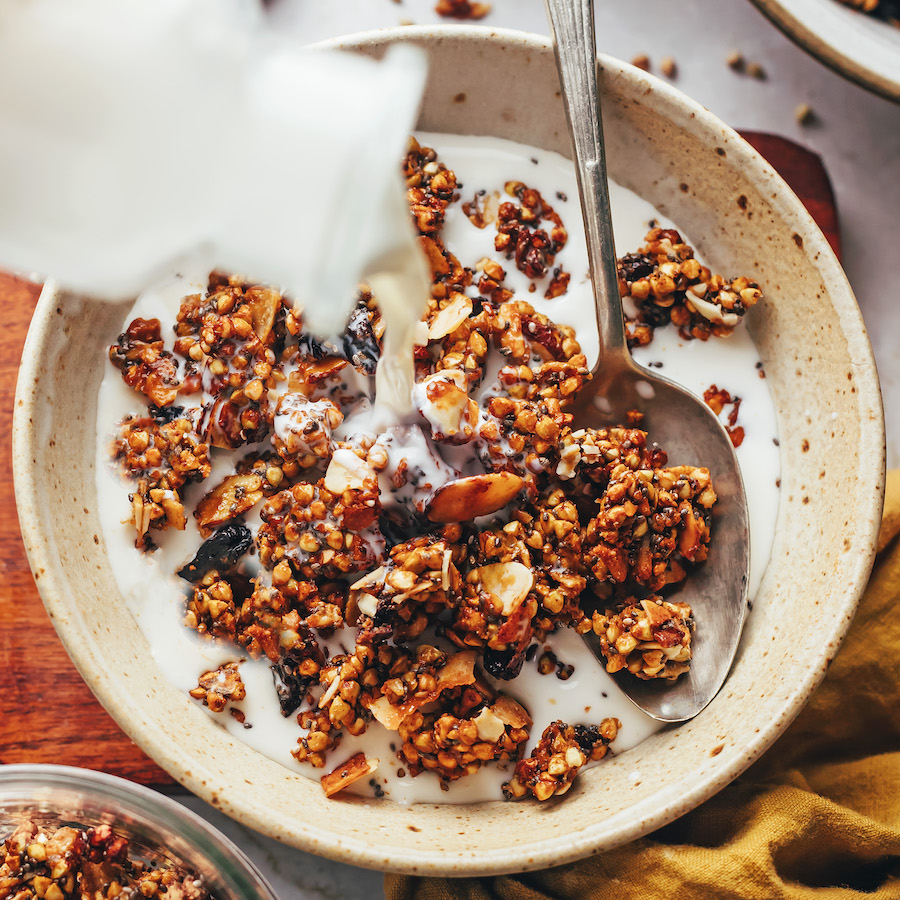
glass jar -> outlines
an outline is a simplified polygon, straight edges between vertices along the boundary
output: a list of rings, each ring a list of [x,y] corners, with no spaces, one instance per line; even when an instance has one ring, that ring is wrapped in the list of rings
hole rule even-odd
[[[51,765],[14,765],[0,766],[0,840],[4,840],[23,822],[30,821],[51,830],[64,826],[84,828],[109,825],[115,835],[129,839],[129,856],[155,866],[168,863],[197,874],[214,900],[277,900],[261,874],[247,856],[227,838],[190,810],[153,790],[117,777],[85,769]]]

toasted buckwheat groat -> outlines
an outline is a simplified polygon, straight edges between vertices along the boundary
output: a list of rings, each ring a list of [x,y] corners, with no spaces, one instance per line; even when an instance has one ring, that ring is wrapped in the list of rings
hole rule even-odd
[[[457,566],[464,554],[464,549],[458,542],[462,532],[459,526],[448,526],[442,530],[442,537],[425,536],[393,546],[386,564],[351,585],[350,600],[357,612],[358,643],[376,644],[390,638],[398,642],[406,642],[417,638],[439,613],[456,605],[460,591],[460,577]]]
[[[246,578],[222,576],[216,568],[207,572],[195,587],[186,607],[185,624],[199,633],[214,638],[236,641],[237,633],[237,611],[254,587]]]
[[[191,697],[200,700],[213,712],[222,712],[228,703],[244,700],[246,696],[246,691],[238,670],[239,662],[230,662],[219,666],[216,670],[209,671],[200,676],[197,688],[192,689],[189,693]]]
[[[363,571],[380,562],[383,545],[376,523],[381,510],[377,481],[358,489],[348,488],[340,493],[328,491],[325,478],[315,484],[301,483],[270,498],[262,508],[261,516],[263,521],[258,533],[260,560],[265,567],[274,569],[280,562],[287,561],[294,571],[305,578],[313,580],[318,577],[334,578],[346,573]]]
[[[576,431],[564,431],[559,444],[559,464],[556,468],[556,474],[563,479],[576,478],[576,482],[588,482],[603,489],[608,484],[612,471],[622,466],[634,470],[663,468],[668,459],[664,451],[655,445],[647,447],[647,433],[639,429],[619,426],[611,428],[581,428]]]
[[[403,168],[407,186],[407,197],[413,222],[419,233],[419,241],[431,269],[433,278],[432,297],[441,300],[447,298],[452,292],[461,292],[471,284],[472,272],[462,266],[456,256],[446,248],[440,238],[446,209],[456,198],[456,175],[437,159],[437,155],[433,149],[421,146],[411,137]]]
[[[537,746],[531,755],[517,763],[513,778],[502,787],[507,799],[518,799],[530,793],[539,801],[544,801],[555,795],[560,796],[568,791],[578,772],[589,761],[597,761],[605,756],[609,745],[616,737],[621,724],[616,718],[607,718],[598,726],[571,726],[557,720],[545,729]]]
[[[240,399],[259,400],[265,388],[272,386],[272,374],[276,359],[273,346],[284,330],[285,301],[277,291],[257,285],[248,285],[240,278],[213,272],[206,296],[197,294],[186,297],[177,316],[175,352],[189,359],[197,371],[204,371],[208,392],[214,395],[238,392],[239,396],[231,398],[240,405]]]
[[[312,401],[302,393],[290,391],[281,396],[276,406],[273,424],[273,443],[278,454],[284,461],[296,461],[301,468],[308,468],[318,464],[330,457],[333,449],[332,432],[343,420],[343,414],[334,403],[327,399]]]
[[[193,420],[186,417],[167,418],[131,416],[121,424],[119,435],[112,447],[112,456],[121,460],[127,473],[139,479],[132,495],[132,522],[138,534],[136,546],[143,549],[150,546],[148,530],[172,527],[183,531],[186,521],[183,503],[179,493],[186,483],[204,480],[210,473],[209,447],[196,432]]]
[[[421,380],[423,376],[448,370],[462,372],[468,385],[480,383],[488,350],[488,335],[487,313],[483,310],[475,312],[473,300],[457,290],[451,290],[446,298],[432,299],[425,317],[427,344],[419,349],[417,357],[417,372]]]
[[[514,260],[517,268],[530,279],[538,279],[544,276],[552,266],[556,255],[566,244],[568,235],[559,216],[537,190],[529,188],[520,182],[508,182],[505,187],[506,193],[518,200],[518,204],[510,201],[500,203],[497,212],[497,236],[495,240],[495,249],[506,254],[507,258]],[[554,280],[555,288],[547,291],[547,297],[557,296],[565,291],[569,277],[559,272]],[[541,227],[544,220],[550,224],[549,231]]]
[[[581,609],[580,596],[587,582],[581,571],[581,533],[577,511],[561,490],[555,489],[548,496],[513,512],[512,520],[501,528],[485,530],[479,534],[476,561],[483,564],[467,572],[464,594],[448,628],[447,636],[460,646],[486,647],[483,664],[494,677],[508,679],[517,675],[524,660],[524,654],[534,634],[541,638],[563,626],[574,627],[582,633],[590,629],[590,621]]]
[[[407,198],[412,216],[418,229],[421,234],[433,234],[440,231],[443,224],[446,209],[454,199],[457,183],[455,174],[439,161],[436,153],[433,149],[422,146],[411,136],[403,164],[403,171],[407,187]]]
[[[236,642],[254,657],[265,655],[271,663],[278,663],[287,653],[293,653],[295,662],[298,654],[323,663],[324,658],[310,629],[321,623],[326,631],[342,621],[343,596],[339,589],[329,591],[326,585],[320,586],[314,582],[297,582],[294,593],[281,592],[278,588],[261,583],[265,577],[263,573],[257,578],[253,593],[242,603],[237,617]],[[328,617],[320,617],[319,613],[331,607]]]
[[[517,675],[524,660],[524,654],[533,633],[532,622],[538,607],[538,601],[533,591],[535,577],[529,566],[516,560],[490,563],[470,570],[466,576],[464,593],[447,630],[447,636],[459,646],[485,648],[483,662],[488,672],[496,677],[509,679]]]
[[[544,362],[535,367],[523,365],[515,366],[504,366],[498,373],[499,384],[512,399],[533,401],[539,399],[559,401],[563,409],[570,407],[575,396],[589,377],[585,356],[579,354],[566,361],[559,362],[555,361]]]
[[[599,585],[614,586],[629,582],[653,591],[686,578],[686,565],[706,560],[709,537],[709,511],[716,500],[708,470],[686,466],[657,470],[643,469],[635,471],[621,465],[610,472],[610,480],[599,501],[600,511],[589,523],[584,536],[585,560]]]
[[[674,680],[689,669],[691,657],[691,633],[693,626],[690,606],[682,602],[669,602],[655,595],[639,602],[630,597],[620,608],[607,610],[604,615],[594,611],[592,627],[599,638],[601,650],[607,661],[606,670],[613,673],[624,669],[639,678]]]
[[[483,465],[491,471],[511,471],[525,479],[533,495],[536,491],[536,476],[557,467],[559,438],[572,422],[572,413],[565,412],[559,399],[518,400],[503,396],[491,398],[488,403],[488,412],[483,415],[479,435],[481,439],[476,448]]]
[[[613,469],[623,466],[633,470],[644,469],[657,469],[666,465],[667,459],[665,452],[655,445],[647,447],[647,433],[638,429],[618,426],[610,428],[569,430],[563,432],[559,446],[559,463],[555,472],[561,479],[570,479],[576,476],[604,488],[608,482]]]
[[[495,345],[511,364],[530,363],[533,353],[543,361],[567,361],[582,357],[580,346],[571,327],[554,324],[547,316],[535,311],[528,302],[516,300],[510,300],[495,307],[489,304],[484,305],[486,316],[486,327]]]
[[[478,709],[463,711],[472,698],[466,698],[464,692],[461,703],[453,704],[449,710],[441,713],[426,713],[417,709],[400,723],[399,734],[403,742],[398,754],[408,765],[410,774],[414,777],[424,771],[434,772],[446,783],[477,771],[484,764],[491,761],[515,759],[529,735],[531,720],[524,708],[510,698],[502,697],[494,704],[485,703],[482,697]]]
[[[324,767],[326,753],[337,745],[344,730],[356,736],[364,732],[371,718],[369,706],[381,696],[383,683],[406,673],[412,665],[412,657],[408,651],[386,645],[375,647],[358,643],[352,653],[333,657],[319,673],[320,684],[325,688],[315,709],[301,712],[298,721],[308,731],[307,735],[298,739],[298,745],[291,753],[300,762],[307,761],[317,768]],[[443,658],[442,654],[432,659]]]
[[[729,335],[747,310],[761,299],[762,293],[758,284],[745,277],[728,280],[711,272],[694,258],[692,248],[684,243],[679,233],[672,229],[655,228],[647,234],[644,245],[636,253],[627,255],[618,260],[620,293],[634,301],[639,311],[639,323],[650,328],[633,330],[632,341],[638,343],[649,343],[654,328],[672,321],[683,338],[707,340],[711,335],[719,337]]]

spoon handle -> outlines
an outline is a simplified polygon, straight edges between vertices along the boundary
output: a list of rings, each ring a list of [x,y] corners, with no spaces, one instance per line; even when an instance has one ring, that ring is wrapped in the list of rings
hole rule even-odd
[[[593,0],[545,0],[549,15],[561,86],[573,143],[575,166],[580,191],[599,336],[599,358],[594,370],[596,375],[602,361],[606,370],[630,361],[625,334],[622,306],[618,288],[616,259],[610,209],[597,78],[595,33],[593,15]]]

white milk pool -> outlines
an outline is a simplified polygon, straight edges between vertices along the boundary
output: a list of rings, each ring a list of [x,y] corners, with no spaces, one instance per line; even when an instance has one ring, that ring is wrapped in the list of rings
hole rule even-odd
[[[143,398],[124,383],[119,372],[110,363],[98,396],[96,479],[104,540],[119,588],[134,614],[160,668],[175,686],[185,692],[195,688],[200,674],[246,655],[235,646],[200,637],[182,623],[189,585],[174,573],[192,558],[202,540],[190,512],[207,488],[195,486],[186,500],[187,530],[159,532],[158,549],[150,555],[135,549],[129,498],[130,482],[109,458],[109,440],[127,414],[144,414]],[[476,229],[456,202],[448,208],[442,238],[464,266],[472,267],[484,257],[500,260],[507,272],[505,285],[556,323],[573,326],[590,365],[596,357],[593,305],[575,175],[571,163],[559,155],[496,139],[422,134],[419,142],[436,149],[440,160],[456,173],[463,201],[481,191],[502,193],[505,183],[518,180],[539,191],[560,215],[570,237],[554,262],[572,275],[568,291],[561,298],[543,299],[544,285],[529,293],[530,279],[493,249],[494,229]],[[683,341],[672,326],[657,329],[651,344],[634,352],[638,361],[659,367],[663,373],[699,395],[713,384],[742,399],[739,422],[746,435],[736,452],[748,491],[752,549],[750,596],[755,594],[768,561],[777,513],[780,469],[775,413],[755,348],[745,329],[739,326],[728,339]],[[398,737],[375,722],[358,739],[346,734],[324,770],[296,762],[290,752],[303,732],[294,715],[283,717],[267,661],[246,659],[239,669],[248,695],[237,706],[245,716],[243,725],[228,713],[210,714],[219,725],[266,756],[315,779],[359,750],[381,761],[373,775],[352,787],[359,793],[384,795],[399,803],[434,802],[466,803],[501,798],[501,785],[511,777],[514,763],[492,763],[443,789],[438,777],[427,771],[412,779],[396,755]],[[574,631],[562,629],[544,642],[562,663],[575,667],[567,681],[537,671],[541,648],[514,680],[495,684],[527,707],[534,721],[526,754],[550,722],[559,718],[571,724],[596,724],[608,717],[617,717],[622,726],[610,752],[626,752],[660,727],[657,723],[634,708]],[[173,344],[171,327],[183,296],[205,290],[208,271],[184,272],[141,295],[122,327],[136,317],[160,319],[167,348]],[[610,184],[617,253],[621,256],[641,246],[651,222],[670,227],[649,204],[630,191]],[[334,436],[351,435],[371,422],[367,384],[359,385],[362,398],[357,414],[349,414]],[[213,471],[205,485],[215,485],[234,470],[235,460],[253,449],[246,446],[235,452],[215,450]],[[325,641],[331,653],[353,649],[353,629],[347,628]],[[461,447],[453,447],[444,460],[460,469]],[[259,504],[245,519],[252,532],[259,526]],[[178,398],[179,406],[192,398]]]

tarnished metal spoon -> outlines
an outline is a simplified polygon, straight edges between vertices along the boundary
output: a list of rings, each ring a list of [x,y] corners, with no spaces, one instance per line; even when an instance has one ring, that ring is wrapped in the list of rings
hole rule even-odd
[[[637,706],[659,721],[680,722],[694,717],[713,699],[725,680],[735,656],[746,612],[750,554],[748,513],[745,492],[731,440],[709,406],[686,390],[635,362],[628,351],[618,285],[597,80],[593,0],[547,0],[559,75],[569,123],[584,219],[599,334],[599,357],[590,381],[582,389],[575,412],[575,425],[588,428],[624,423],[627,411],[638,408],[644,415],[641,426],[668,453],[670,464],[692,464],[709,468],[718,500],[714,507],[708,560],[693,570],[677,596],[692,606],[696,626],[692,643],[693,658],[689,672],[674,682],[641,681],[626,672],[616,675],[618,685]]]

